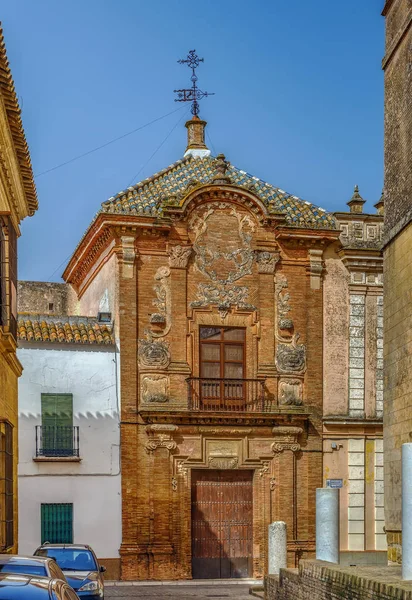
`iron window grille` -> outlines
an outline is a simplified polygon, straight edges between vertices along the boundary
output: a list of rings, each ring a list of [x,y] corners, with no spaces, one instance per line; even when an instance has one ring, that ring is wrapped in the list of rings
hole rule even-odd
[[[69,544],[73,543],[73,503],[41,503],[41,545],[46,542],[53,543],[65,543]]]
[[[36,426],[36,457],[79,457],[79,426]]]
[[[13,453],[13,426],[8,422],[1,422],[0,425],[0,549],[5,550],[13,546],[14,542],[14,476]]]
[[[11,332],[17,340],[17,236],[9,217],[4,216],[0,216],[0,324],[6,332]]]

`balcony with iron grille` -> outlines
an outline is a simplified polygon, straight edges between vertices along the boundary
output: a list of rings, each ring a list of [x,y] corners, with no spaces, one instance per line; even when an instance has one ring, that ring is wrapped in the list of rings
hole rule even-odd
[[[65,461],[76,462],[80,461],[79,446],[79,426],[36,426],[36,454],[34,460],[38,462],[45,461]]]
[[[203,378],[191,377],[186,380],[188,385],[188,410],[192,411],[219,412],[254,413],[259,413],[271,411],[272,403],[265,391],[265,379],[240,379],[218,378]]]

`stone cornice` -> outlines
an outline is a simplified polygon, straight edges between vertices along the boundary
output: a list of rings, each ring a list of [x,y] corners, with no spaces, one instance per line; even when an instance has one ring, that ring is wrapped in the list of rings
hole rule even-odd
[[[323,246],[338,241],[340,236],[340,230],[322,229],[310,229],[298,228],[283,226],[279,226],[275,232],[276,239],[284,241],[293,241],[313,247],[317,245]]]
[[[150,217],[115,214],[99,213],[91,224],[79,243],[62,275],[64,280],[78,288],[86,278],[88,274],[103,253],[118,236],[119,232],[124,232],[125,235],[139,228],[160,231],[170,231],[170,224],[160,221],[154,217]],[[119,244],[119,252],[121,245]]]
[[[2,30],[0,26],[0,129],[2,133],[0,141],[0,147],[14,192],[15,201],[17,205],[17,216],[19,221],[28,215],[33,215],[38,207],[37,196],[32,169],[29,151],[22,124],[21,114],[7,57]]]
[[[20,362],[17,357],[16,351],[17,345],[12,333],[4,332],[2,327],[0,325],[0,352],[1,356],[5,359],[16,376],[19,377],[22,375],[23,368]]]
[[[342,259],[343,264],[347,267],[349,271],[369,269],[367,270],[373,270],[381,273],[383,269],[383,258],[382,251],[377,249],[371,249],[343,247],[338,252],[339,257]]]
[[[210,202],[232,202],[243,206],[251,212],[262,225],[273,224],[279,224],[285,222],[285,214],[276,212],[270,212],[262,201],[251,191],[245,187],[229,184],[205,184],[189,189],[186,195],[176,203],[170,203],[165,205],[163,210],[165,217],[169,217],[173,220],[177,219],[181,220],[191,213],[193,209],[202,204]]]
[[[176,410],[160,411],[156,410],[138,411],[139,416],[145,424],[154,424],[161,423],[165,424],[190,425],[210,425],[217,426],[221,425],[252,426],[274,426],[285,425],[289,426],[292,424],[301,425],[310,418],[310,413],[301,408],[289,409],[288,410],[268,413],[252,413],[236,414],[213,412],[215,413]]]

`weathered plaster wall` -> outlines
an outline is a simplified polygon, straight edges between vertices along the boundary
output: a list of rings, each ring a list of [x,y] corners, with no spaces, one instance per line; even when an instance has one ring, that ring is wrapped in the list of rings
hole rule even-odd
[[[70,315],[79,314],[77,311],[77,299],[74,291],[71,286],[65,283],[58,283],[34,281],[18,281],[18,313],[34,313],[56,315]],[[54,308],[49,308],[51,303]]]
[[[347,270],[333,248],[325,252],[324,301],[324,323],[323,327],[324,339],[323,355],[324,361],[324,415],[343,415],[348,413],[348,373],[349,361],[348,357],[349,351],[349,275]]]
[[[25,347],[18,350],[18,355],[24,367],[24,372],[19,384],[19,440],[20,532],[19,543],[21,552],[30,554],[40,542],[40,503],[45,502],[74,502],[74,541],[90,543],[100,557],[116,558],[121,541],[121,511],[119,445],[119,409],[116,388],[116,363],[113,349],[62,349]],[[35,426],[41,424],[41,393],[73,393],[73,425],[79,425],[81,462],[34,462],[35,450]]]
[[[117,272],[118,268],[116,255],[112,255],[101,267],[79,300],[79,314],[86,316],[97,316],[101,303],[105,303],[109,308],[112,313],[112,317],[117,323],[117,305],[118,301],[117,282]]]
[[[412,351],[411,347],[412,333],[412,319],[410,301],[412,293],[412,223],[385,249],[385,272],[384,287],[385,291],[384,320],[384,404],[385,493],[386,497],[385,516],[387,531],[399,531],[401,527],[401,444],[411,441],[410,436],[412,429]]]

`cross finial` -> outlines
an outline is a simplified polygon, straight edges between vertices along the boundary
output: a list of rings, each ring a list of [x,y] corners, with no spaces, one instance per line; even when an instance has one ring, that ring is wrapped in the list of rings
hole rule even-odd
[[[175,99],[176,102],[191,102],[192,104],[191,111],[194,116],[198,116],[199,112],[199,100],[210,95],[214,95],[214,93],[204,92],[197,87],[198,78],[196,74],[196,70],[200,63],[200,62],[204,62],[204,58],[199,58],[195,50],[190,50],[186,59],[182,59],[178,60],[178,63],[183,64],[187,64],[192,70],[191,80],[192,84],[191,88],[175,90],[173,92],[178,94],[178,98]]]

